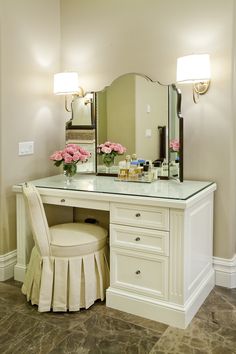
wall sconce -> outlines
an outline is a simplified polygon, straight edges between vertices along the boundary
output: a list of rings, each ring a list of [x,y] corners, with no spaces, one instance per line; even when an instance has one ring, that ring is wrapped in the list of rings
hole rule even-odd
[[[197,55],[188,55],[177,59],[177,83],[193,83],[193,100],[196,104],[199,100],[199,96],[204,94],[208,91],[210,84],[211,73],[210,66],[210,59],[208,54],[201,54]]]
[[[71,95],[80,97],[84,97],[84,92],[82,88],[79,85],[78,73],[74,72],[61,72],[63,73],[58,73],[54,75],[54,94],[59,95],[65,95],[65,108],[67,112],[71,112],[72,110],[68,108],[67,95]],[[73,97],[72,100],[71,105],[73,101]]]

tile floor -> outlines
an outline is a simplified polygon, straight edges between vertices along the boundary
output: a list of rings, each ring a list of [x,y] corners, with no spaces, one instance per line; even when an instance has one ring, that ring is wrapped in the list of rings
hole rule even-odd
[[[182,330],[105,307],[104,303],[98,302],[88,310],[75,313],[38,313],[37,308],[27,303],[20,290],[21,283],[11,280],[4,282],[0,282],[0,353],[18,354],[45,354],[49,353],[60,354],[83,353],[100,354],[104,353],[111,354],[170,354],[229,354],[236,353],[236,289],[215,288],[205,302],[191,323],[186,330]]]

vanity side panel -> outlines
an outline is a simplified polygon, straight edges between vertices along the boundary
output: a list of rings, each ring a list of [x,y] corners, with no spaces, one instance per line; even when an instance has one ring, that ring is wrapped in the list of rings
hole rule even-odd
[[[18,281],[23,281],[25,276],[26,267],[29,261],[30,257],[31,251],[34,245],[33,237],[31,231],[30,225],[29,225],[27,212],[24,198],[22,193],[16,193],[17,225],[17,263],[14,268],[14,279]]]
[[[206,196],[186,210],[185,215],[185,280],[184,284],[186,300],[195,296],[196,292],[201,292],[210,279],[214,277],[214,272],[212,263],[213,251],[213,193]]]
[[[183,294],[184,286],[184,226],[184,210],[176,209],[170,209],[170,255],[169,278],[169,301],[178,304],[183,304],[184,298],[184,292]]]
[[[214,272],[212,263],[213,243],[213,193],[208,193],[195,203],[189,203],[190,207],[187,204],[185,210],[175,209],[170,209],[170,253],[169,288],[169,298],[170,302],[183,305],[189,308],[195,308],[194,312],[196,313],[198,300],[201,297],[203,302],[206,297],[214,285]]]

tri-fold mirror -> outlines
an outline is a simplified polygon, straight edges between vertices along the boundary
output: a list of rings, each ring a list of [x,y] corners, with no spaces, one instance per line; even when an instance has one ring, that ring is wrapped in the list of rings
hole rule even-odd
[[[127,155],[134,156],[138,160],[148,161],[158,168],[159,172],[158,176],[162,179],[174,178],[183,182],[183,119],[181,115],[181,94],[174,84],[170,85],[163,85],[141,74],[129,73],[116,78],[111,84],[100,91],[92,93],[88,93],[83,97],[75,98],[72,104],[72,117],[66,126],[66,143],[77,143],[91,152],[92,156],[89,163],[78,165],[78,171],[103,175],[117,175],[119,171],[119,162],[125,159]],[[113,166],[108,171],[103,162],[102,155],[97,154],[97,147],[107,141],[120,144],[126,148],[126,152],[122,155],[117,155]]]

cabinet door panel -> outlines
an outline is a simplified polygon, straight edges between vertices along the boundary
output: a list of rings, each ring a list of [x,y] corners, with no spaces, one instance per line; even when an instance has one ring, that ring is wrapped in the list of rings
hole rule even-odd
[[[111,258],[112,262],[111,267],[111,286],[141,294],[152,297],[166,299],[168,290],[168,257],[160,257],[144,253],[142,255],[136,252],[119,250],[113,248],[111,251]]]

